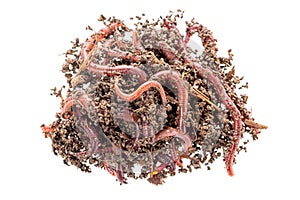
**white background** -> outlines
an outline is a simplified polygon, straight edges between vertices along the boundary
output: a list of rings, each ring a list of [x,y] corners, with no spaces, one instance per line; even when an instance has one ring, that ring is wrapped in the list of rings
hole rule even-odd
[[[274,1],[220,1],[182,0],[165,1],[161,0],[117,1],[113,0],[57,1],[12,0],[0,3],[0,67],[1,104],[0,151],[0,199],[104,199],[108,198],[125,199],[241,199],[272,199],[276,197],[288,199],[299,199],[299,146],[299,67],[299,7],[296,0]],[[90,174],[86,174],[75,168],[64,165],[61,158],[53,155],[49,140],[45,139],[40,129],[41,123],[50,123],[54,118],[55,112],[59,110],[59,101],[50,95],[50,88],[61,85],[63,78],[59,70],[64,58],[60,54],[70,47],[70,41],[79,36],[82,40],[91,33],[84,30],[88,24],[96,29],[101,28],[97,22],[97,18],[101,14],[108,16],[114,15],[128,22],[129,17],[139,15],[144,12],[149,18],[163,16],[178,8],[185,10],[185,19],[193,18],[212,29],[217,40],[221,55],[231,47],[235,55],[234,60],[238,74],[243,75],[250,84],[249,93],[249,104],[253,109],[253,114],[256,120],[269,126],[269,130],[263,131],[258,141],[249,143],[248,152],[237,155],[237,163],[234,167],[236,176],[229,177],[221,161],[214,163],[211,170],[202,169],[168,178],[163,186],[153,186],[145,180],[138,181],[130,180],[128,185],[119,186],[115,179],[102,169]]]

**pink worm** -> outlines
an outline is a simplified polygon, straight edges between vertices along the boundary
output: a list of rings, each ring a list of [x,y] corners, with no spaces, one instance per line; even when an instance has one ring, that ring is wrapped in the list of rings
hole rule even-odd
[[[147,78],[147,74],[141,69],[137,67],[129,65],[121,65],[113,67],[111,67],[104,65],[88,65],[86,69],[95,74],[98,76],[100,76],[104,73],[108,75],[108,76],[123,75],[128,73],[131,74],[135,75],[139,75],[139,82],[145,82]]]
[[[87,56],[97,43],[98,42],[100,41],[104,38],[108,36],[114,32],[120,27],[127,27],[122,23],[112,23],[99,31],[86,41],[83,45],[81,49],[80,56],[81,54],[81,59],[82,61],[86,59]]]
[[[191,64],[201,77],[206,78],[214,88],[218,94],[222,103],[225,105],[226,109],[231,112],[231,117],[234,123],[233,127],[234,129],[234,134],[235,138],[234,143],[225,159],[226,168],[229,175],[232,176],[234,175],[232,167],[235,153],[238,147],[239,141],[241,137],[242,123],[241,114],[240,112],[232,100],[228,95],[219,78],[213,73],[211,69],[203,67],[199,64],[192,61],[189,57],[185,57],[183,61],[187,64]],[[185,47],[193,33],[197,31],[202,40],[204,47],[207,47],[209,43],[212,49],[216,51],[217,49],[215,41],[217,41],[213,37],[211,32],[206,27],[196,24],[187,29],[186,39],[185,37],[183,49]],[[169,26],[171,28],[177,29],[178,34],[179,33],[178,29],[174,26]],[[167,52],[170,57],[173,52]]]
[[[171,80],[174,85],[176,86],[178,93],[178,100],[180,108],[179,112],[179,116],[178,121],[179,130],[184,133],[186,132],[186,128],[184,124],[184,121],[187,117],[188,92],[185,86],[185,82],[184,81],[181,77],[181,75],[179,72],[171,70],[164,70],[166,71],[161,71],[155,74],[150,78],[153,79],[164,79],[168,81]]]
[[[160,96],[161,96],[163,105],[165,106],[167,103],[166,95],[163,88],[159,82],[153,80],[149,80],[151,81],[148,81],[139,86],[139,88],[132,93],[130,94],[126,94],[121,91],[118,86],[116,81],[114,85],[116,93],[118,96],[127,101],[133,101],[140,97],[142,94],[143,93],[149,89],[149,88],[153,87],[159,90]]]
[[[174,128],[168,128],[161,131],[155,135],[155,141],[158,141],[166,137],[170,137],[171,136],[176,137],[184,141],[184,152],[187,152],[189,147],[193,146],[192,145],[192,142],[190,137],[188,135],[181,132]]]

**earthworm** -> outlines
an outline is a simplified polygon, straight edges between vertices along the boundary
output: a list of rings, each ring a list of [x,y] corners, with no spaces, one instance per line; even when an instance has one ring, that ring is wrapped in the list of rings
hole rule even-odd
[[[122,171],[122,166],[119,164],[118,164],[116,172],[116,176],[118,180],[120,183],[121,184],[125,183],[123,169]]]
[[[126,52],[119,49],[117,50],[113,50],[111,47],[114,42],[119,42],[121,41],[116,41],[112,39],[111,39],[104,43],[104,48],[102,49],[106,54],[107,57],[117,58],[129,61],[132,63],[136,63],[142,61],[142,57],[133,53],[129,52]],[[137,31],[133,31],[132,34],[132,43],[133,45],[138,51],[143,52],[145,51],[140,41]]]
[[[143,52],[145,51],[144,47],[142,46],[141,41],[140,39],[137,31],[133,31],[132,36],[132,41],[133,45],[138,51]]]
[[[162,86],[159,82],[152,80],[150,80],[144,83],[137,88],[134,92],[130,94],[126,94],[121,91],[118,86],[118,81],[116,80],[114,87],[117,95],[121,98],[127,101],[133,101],[140,97],[142,94],[150,88],[153,87],[159,90],[160,95],[162,99],[162,103],[165,107],[167,103],[166,96],[166,95]]]
[[[41,127],[42,128],[42,132],[43,132],[46,138],[51,137],[51,132],[55,130],[55,127],[50,126],[52,125],[48,126],[47,126],[43,124]]]
[[[172,169],[169,170],[174,171],[175,171],[175,162],[170,155],[166,154],[159,153],[156,157],[157,160],[161,163],[163,163],[160,166],[155,169],[155,171],[161,171],[166,167],[164,166],[168,166]]]
[[[151,77],[151,79],[156,79],[170,81],[176,86],[178,93],[178,100],[180,108],[179,111],[178,124],[180,131],[184,133],[186,132],[186,128],[184,124],[184,120],[186,120],[187,116],[188,96],[188,90],[186,89],[184,80],[181,78],[181,74],[179,72],[172,70],[166,70],[158,72]]]
[[[75,101],[73,100],[71,96],[68,97],[68,99],[67,97],[63,103],[62,109],[61,112],[62,117],[66,119],[66,118],[70,117],[65,114],[70,110],[71,110],[71,108],[73,105]]]
[[[164,19],[163,22],[164,26],[168,28],[170,31],[171,29],[175,31],[176,35],[178,36],[179,42],[179,49],[178,49],[180,53],[181,53],[186,50],[186,45],[183,41],[182,36],[180,32],[173,22],[167,21],[169,20]]]
[[[110,167],[104,159],[102,162],[104,167],[112,176],[116,176],[117,178],[120,183],[121,184],[125,183],[123,169],[122,171],[122,167],[119,163],[117,166],[117,169],[115,170]]]
[[[169,62],[171,64],[175,64],[173,65],[181,63],[176,54],[173,53],[170,49],[169,45],[168,45],[164,42],[159,42],[159,44],[158,45],[163,54]]]
[[[113,176],[117,175],[116,174],[115,171],[110,168],[105,160],[103,160],[102,163],[103,163],[103,167]]]
[[[170,127],[163,130],[162,130],[155,135],[155,142],[156,142],[166,137],[170,137],[171,136],[176,137],[184,141],[184,152],[187,152],[189,147],[193,146],[192,145],[192,142],[190,137],[186,134],[185,134],[174,128],[173,128]]]
[[[216,43],[216,39],[212,36],[212,32],[205,27],[205,26],[198,24],[194,24],[189,27],[188,27],[186,31],[186,35],[184,40],[184,44],[187,45],[188,41],[189,43],[190,38],[193,34],[197,32],[199,36],[202,40],[202,45],[203,43],[204,48],[207,48],[207,45],[211,45],[209,46],[216,51],[217,50]]]
[[[171,144],[170,152],[172,157],[175,162],[179,167],[183,167],[181,160],[181,158],[177,151],[176,152],[176,147],[174,143],[174,141],[172,141]],[[186,151],[185,152],[186,154]]]
[[[153,138],[155,134],[154,135],[154,130],[153,126],[146,121],[143,120],[142,123],[142,132],[145,137]]]
[[[65,100],[63,104],[62,111],[61,111],[63,118],[67,118],[68,116],[64,115],[70,110],[71,110],[72,106],[77,103],[78,101],[80,105],[87,110],[88,110],[88,106],[91,106],[87,104],[90,103],[87,101],[91,101],[89,97],[87,97],[86,91],[80,90],[81,95],[79,95],[79,97],[77,99],[71,96],[70,96],[67,98]],[[79,91],[76,92],[79,93]]]
[[[104,38],[108,36],[114,32],[120,27],[123,27],[127,29],[127,28],[123,23],[119,22],[117,23],[112,23],[107,26],[99,31],[90,38],[83,44],[80,55],[81,55],[81,60],[83,61],[91,51],[94,47],[96,43],[100,41]]]
[[[91,110],[95,108],[95,105],[93,101],[84,90],[81,89],[77,91],[75,90],[77,94],[74,94],[72,98],[72,96],[70,96],[66,99],[64,104],[62,108],[62,117],[64,118],[66,118],[70,117],[66,115],[67,111],[71,110],[73,105],[76,105],[77,103],[86,110],[89,115],[92,116],[92,114],[96,114],[94,110]]]
[[[147,74],[141,69],[137,67],[129,65],[119,65],[114,67],[110,67],[105,65],[89,65],[85,68],[89,71],[97,75],[97,76],[101,76],[104,73],[108,75],[109,76],[113,76],[121,74],[122,75],[127,74],[127,73],[135,75],[139,75],[139,82],[145,82],[147,78]]]
[[[91,143],[91,150],[88,150],[87,152],[90,156],[98,150],[99,139],[98,138],[97,132],[94,127],[91,126],[87,121],[87,119],[80,119],[80,122],[79,122],[81,126],[80,127],[84,132],[85,135],[87,135]]]
[[[106,53],[107,57],[117,58],[122,59],[128,61],[132,63],[136,63],[140,62],[145,59],[141,56],[130,52],[125,52],[121,50],[112,50],[110,47],[114,41],[109,41],[111,42],[105,43],[103,50]],[[136,50],[137,50],[140,52],[144,52],[145,50],[140,41],[137,31],[133,31],[132,36],[132,43]]]
[[[136,55],[133,53],[129,52],[125,52],[121,50],[115,50],[107,49],[103,49],[103,50],[107,55],[109,57],[116,58],[128,61],[132,63],[138,63],[144,60],[146,59],[142,56]]]
[[[225,89],[220,80],[214,73],[212,70],[192,61],[189,57],[185,56],[184,61],[185,64],[192,64],[193,67],[201,77],[206,78],[209,82],[214,88],[218,94],[220,98],[220,100],[231,113],[231,117],[234,122],[233,127],[235,140],[228,154],[225,159],[226,167],[227,171],[230,176],[234,175],[232,167],[235,153],[238,147],[241,136],[242,124],[241,116],[240,112],[232,100],[228,95]],[[198,25],[194,25],[187,29],[187,34],[184,43],[187,44],[192,34],[197,30],[199,36],[202,40],[202,42],[205,48],[210,47],[214,50],[217,50],[215,42],[216,41],[213,37],[210,31],[205,27],[201,25],[197,26]],[[169,55],[173,52],[168,52]]]
[[[229,175],[232,176],[234,175],[232,167],[235,153],[238,147],[240,138],[241,138],[242,123],[241,114],[240,112],[232,100],[228,95],[220,80],[211,70],[200,65],[201,64],[194,63],[190,61],[193,65],[199,75],[207,79],[212,85],[218,94],[221,102],[225,105],[226,109],[230,111],[232,120],[233,120],[233,127],[235,140],[229,152],[229,153],[225,159],[226,164],[226,168]]]

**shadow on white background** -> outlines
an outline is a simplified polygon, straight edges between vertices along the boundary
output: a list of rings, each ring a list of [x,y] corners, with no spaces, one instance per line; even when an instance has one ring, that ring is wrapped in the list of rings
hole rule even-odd
[[[297,183],[299,179],[299,157],[298,153],[299,131],[298,127],[299,99],[297,94],[299,90],[299,24],[296,19],[300,17],[295,1],[251,1],[251,3],[243,3],[239,1],[169,1],[112,1],[33,1],[35,0],[0,2],[1,48],[1,137],[0,144],[1,160],[0,169],[1,199],[105,199],[109,198],[124,199],[193,199],[254,199],[271,198],[299,199]],[[55,113],[59,108],[59,101],[50,95],[50,88],[62,85],[64,80],[62,73],[59,71],[64,58],[61,54],[71,46],[70,41],[78,37],[83,41],[90,33],[84,29],[89,24],[97,30],[101,28],[97,21],[98,15],[115,16],[129,22],[129,17],[145,13],[148,18],[156,18],[178,8],[185,10],[185,19],[189,20],[193,17],[199,22],[211,29],[217,39],[221,55],[231,48],[235,54],[234,61],[238,75],[244,75],[249,84],[249,106],[253,108],[253,114],[256,120],[269,126],[269,130],[263,131],[258,141],[249,143],[247,153],[243,152],[237,156],[237,163],[234,167],[235,177],[229,177],[221,160],[213,164],[211,170],[202,169],[168,178],[163,186],[153,186],[145,180],[130,180],[128,185],[119,186],[115,179],[103,170],[96,170],[91,174],[86,174],[75,168],[64,165],[61,158],[53,155],[49,140],[44,139],[39,126],[43,123],[53,122]]]

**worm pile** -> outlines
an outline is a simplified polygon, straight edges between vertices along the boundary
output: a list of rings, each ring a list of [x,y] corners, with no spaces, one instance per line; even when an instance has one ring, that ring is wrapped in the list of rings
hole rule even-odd
[[[165,17],[150,21],[139,15],[133,29],[126,26],[124,22],[113,17],[107,18],[102,15],[98,19],[105,26],[81,44],[78,38],[72,42],[73,46],[65,53],[66,59],[61,69],[67,80],[67,86],[52,89],[52,94],[61,99],[61,110],[56,113],[56,120],[48,126],[42,124],[42,130],[46,137],[51,139],[54,154],[62,157],[65,164],[76,166],[85,172],[91,172],[92,166],[106,169],[111,174],[121,183],[127,183],[128,179],[147,178],[150,183],[156,184],[163,184],[166,177],[204,167],[210,170],[210,164],[219,158],[224,160],[226,169],[230,176],[234,175],[232,167],[237,153],[245,149],[250,136],[253,140],[257,139],[261,129],[267,128],[266,126],[256,123],[250,112],[246,107],[248,96],[242,93],[248,86],[248,82],[244,83],[243,77],[235,76],[235,68],[232,64],[233,55],[229,49],[227,57],[218,57],[216,42],[211,31],[193,19],[186,23],[186,29],[184,37],[176,26],[183,17],[183,12],[179,10]],[[67,92],[64,96],[62,91]]]

